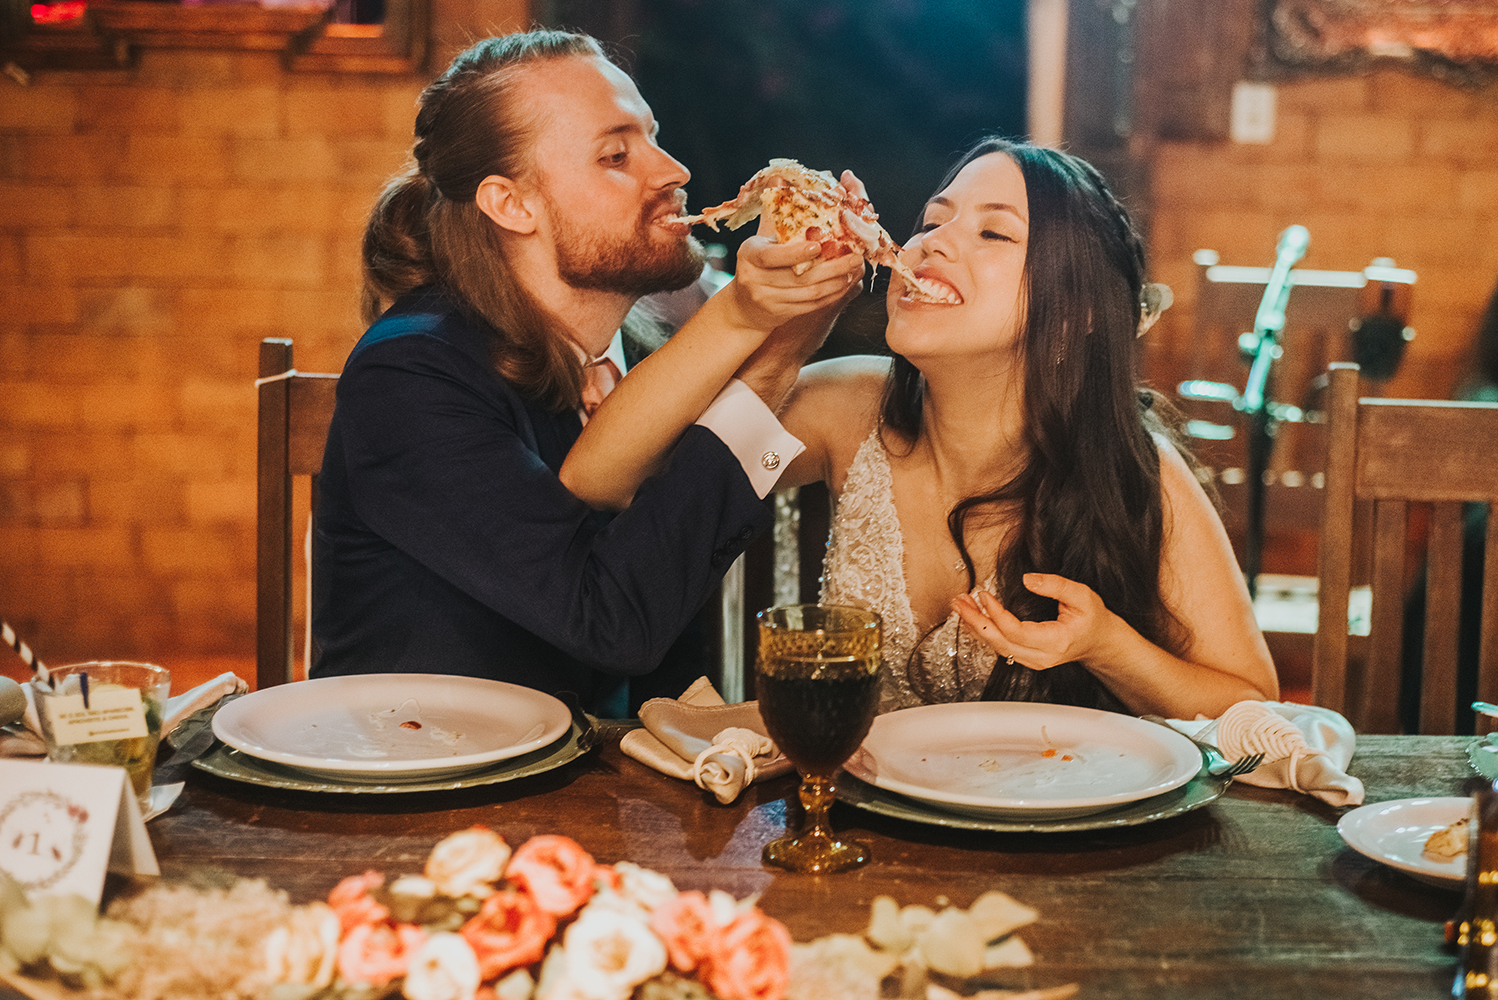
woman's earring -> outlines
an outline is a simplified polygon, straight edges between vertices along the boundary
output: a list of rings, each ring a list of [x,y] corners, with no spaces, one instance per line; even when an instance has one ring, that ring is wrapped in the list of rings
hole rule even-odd
[[[1141,316],[1135,337],[1142,337],[1156,322],[1164,311],[1170,307],[1173,302],[1173,293],[1169,286],[1159,283],[1150,283],[1143,286],[1141,294]]]

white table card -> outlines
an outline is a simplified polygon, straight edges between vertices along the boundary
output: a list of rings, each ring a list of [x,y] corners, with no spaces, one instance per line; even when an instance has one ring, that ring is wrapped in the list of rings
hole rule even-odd
[[[28,896],[78,894],[99,904],[106,871],[155,876],[160,871],[132,788],[124,768],[21,760],[0,760],[0,868],[16,880]]]

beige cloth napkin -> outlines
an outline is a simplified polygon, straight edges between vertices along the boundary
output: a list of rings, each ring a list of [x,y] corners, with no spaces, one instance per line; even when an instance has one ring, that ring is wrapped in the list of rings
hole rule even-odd
[[[161,734],[164,739],[187,717],[231,694],[242,694],[248,690],[248,684],[232,672],[224,672],[215,678],[167,700]],[[23,716],[13,724],[0,730],[0,758],[13,757],[43,757],[46,751],[31,687],[29,683],[20,685],[26,703]]]
[[[631,757],[670,776],[694,782],[725,804],[732,802],[751,782],[784,774],[792,768],[791,762],[777,751],[767,734],[755,701],[728,705],[706,677],[699,678],[677,699],[659,698],[647,700],[638,712],[644,727],[625,734],[620,748]]]
[[[1264,787],[1287,788],[1313,796],[1334,806],[1358,805],[1364,801],[1364,785],[1345,771],[1355,751],[1355,733],[1350,723],[1339,713],[1322,707],[1280,702],[1242,701],[1228,708],[1218,720],[1208,741],[1218,746],[1226,757],[1234,760],[1252,753],[1265,753],[1265,762],[1250,773],[1236,777],[1237,782]],[[1176,725],[1189,736],[1201,733],[1213,724],[1213,720],[1201,719]]]

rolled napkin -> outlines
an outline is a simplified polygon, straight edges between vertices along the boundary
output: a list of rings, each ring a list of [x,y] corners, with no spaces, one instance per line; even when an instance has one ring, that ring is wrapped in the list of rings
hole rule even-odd
[[[699,678],[678,699],[656,698],[642,704],[639,715],[644,728],[631,731],[621,740],[621,749],[632,758],[673,777],[694,782],[724,804],[732,802],[751,782],[784,774],[793,767],[768,738],[756,702],[726,704],[707,678]]]
[[[1235,780],[1260,787],[1287,788],[1316,797],[1334,806],[1358,805],[1364,801],[1363,782],[1345,772],[1355,750],[1355,733],[1350,723],[1339,713],[1322,707],[1280,702],[1244,701],[1231,706],[1217,721],[1213,741],[1228,759],[1235,760],[1252,753],[1264,753],[1265,761],[1254,771],[1238,776]],[[1211,720],[1200,720],[1178,726],[1190,736],[1203,731]]]
[[[216,703],[228,695],[245,694],[248,690],[248,684],[230,670],[179,695],[167,699],[161,733],[163,740],[184,720],[198,711]]]

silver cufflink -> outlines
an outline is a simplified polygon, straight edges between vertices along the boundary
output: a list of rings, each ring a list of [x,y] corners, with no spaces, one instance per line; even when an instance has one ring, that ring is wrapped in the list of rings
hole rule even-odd
[[[766,470],[773,471],[779,467],[780,461],[780,457],[778,453],[774,451],[766,451],[761,458],[761,464]]]

